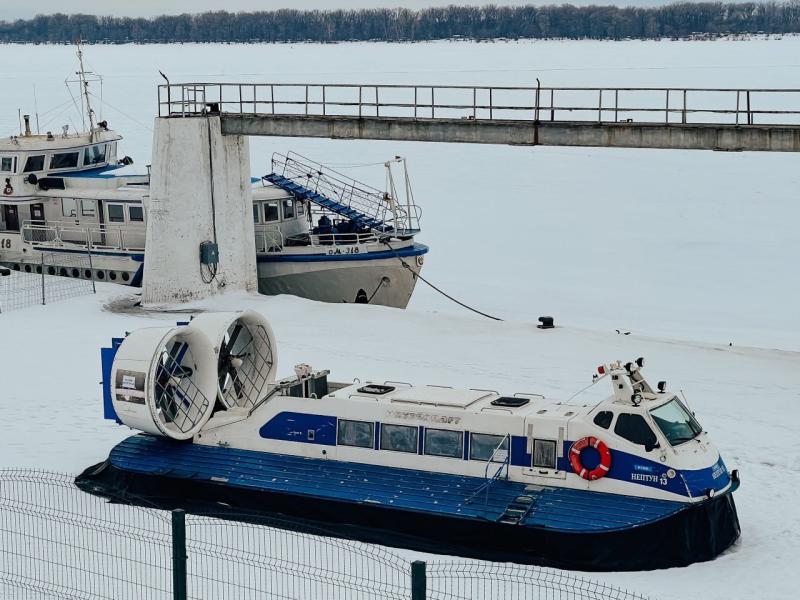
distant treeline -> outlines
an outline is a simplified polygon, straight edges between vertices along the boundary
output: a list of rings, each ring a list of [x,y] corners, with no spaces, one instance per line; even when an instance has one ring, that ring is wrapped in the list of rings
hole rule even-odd
[[[54,14],[10,22],[0,22],[0,42],[69,43],[78,38],[94,43],[255,42],[417,41],[465,38],[471,39],[584,38],[602,39],[647,38],[675,38],[762,33],[776,34],[800,32],[800,0],[787,3],[685,3],[645,8],[606,6],[577,6],[566,5],[507,7],[493,5],[482,7],[453,6],[420,10],[394,9],[332,10],[320,11],[282,10],[246,13],[212,12],[194,15],[163,16],[150,19]]]

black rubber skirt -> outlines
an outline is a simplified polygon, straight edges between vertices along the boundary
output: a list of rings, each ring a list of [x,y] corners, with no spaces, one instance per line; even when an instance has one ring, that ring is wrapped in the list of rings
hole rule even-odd
[[[198,481],[159,475],[145,475],[121,470],[107,461],[89,468],[76,478],[76,486],[85,491],[119,503],[170,510],[180,507],[192,513],[433,553],[583,571],[633,571],[678,567],[713,559],[732,545],[740,535],[740,527],[732,493],[738,483],[727,492],[685,508],[663,519],[632,528],[596,533],[574,533],[458,517],[450,517],[381,506],[320,499],[294,494],[245,489],[216,482]]]

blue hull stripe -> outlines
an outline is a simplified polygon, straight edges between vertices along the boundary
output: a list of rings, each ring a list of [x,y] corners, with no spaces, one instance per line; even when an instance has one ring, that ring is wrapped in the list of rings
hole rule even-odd
[[[423,255],[429,252],[429,248],[422,244],[415,243],[413,246],[399,249],[395,251],[388,251],[372,252],[361,254],[323,255],[324,254],[306,255],[257,254],[257,262],[321,262],[377,260],[388,259],[398,257],[414,257]]]

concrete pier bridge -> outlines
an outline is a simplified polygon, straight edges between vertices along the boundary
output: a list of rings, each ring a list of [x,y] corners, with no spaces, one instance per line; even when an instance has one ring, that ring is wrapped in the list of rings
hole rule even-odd
[[[222,135],[265,136],[529,145],[800,152],[800,89],[614,88],[562,87],[524,87],[230,83],[190,83],[159,86],[159,117],[220,116]]]

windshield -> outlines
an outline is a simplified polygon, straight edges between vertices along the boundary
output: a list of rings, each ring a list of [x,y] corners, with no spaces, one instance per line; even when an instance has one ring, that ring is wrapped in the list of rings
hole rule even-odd
[[[671,445],[675,446],[693,439],[702,432],[702,428],[695,418],[686,409],[676,396],[663,405],[650,411],[652,417]]]

